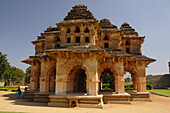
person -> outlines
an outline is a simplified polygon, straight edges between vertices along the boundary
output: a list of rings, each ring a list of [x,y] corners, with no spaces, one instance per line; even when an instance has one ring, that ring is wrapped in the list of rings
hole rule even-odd
[[[17,99],[20,99],[21,91],[20,87],[18,85],[18,89],[16,90],[17,92]]]
[[[28,91],[28,88],[26,86],[24,89],[24,92],[22,96],[24,98],[26,95],[26,91]]]

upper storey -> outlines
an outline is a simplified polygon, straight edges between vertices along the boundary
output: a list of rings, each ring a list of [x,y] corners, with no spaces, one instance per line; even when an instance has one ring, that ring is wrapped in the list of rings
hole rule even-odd
[[[84,19],[89,19],[96,20],[93,15],[87,8],[88,7],[82,4],[78,5],[75,5],[73,8],[64,19],[65,20],[69,20]]]
[[[140,37],[136,31],[127,23],[123,23],[121,27],[119,28],[111,23],[110,20],[106,19],[106,18],[99,21],[95,18],[93,14],[87,9],[87,6],[81,4],[79,5],[75,5],[70,11],[64,19],[64,20],[56,24],[57,27],[50,27],[45,30],[44,33],[41,33],[41,36],[38,36],[37,40],[32,42],[35,46],[35,54],[41,54],[46,53],[44,52],[51,49],[55,49],[58,51],[57,49],[63,50],[64,52],[64,48],[69,48],[70,51],[74,51],[72,50],[79,48],[85,48],[91,50],[95,50],[95,49],[103,51],[103,50],[108,51],[120,51],[125,52],[131,54],[141,54],[141,45],[144,41],[144,37]]]

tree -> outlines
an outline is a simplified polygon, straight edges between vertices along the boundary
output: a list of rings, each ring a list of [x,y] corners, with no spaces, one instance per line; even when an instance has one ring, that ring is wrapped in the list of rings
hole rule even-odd
[[[25,79],[25,83],[30,83],[30,78],[31,70],[31,66],[29,66],[26,70]]]
[[[8,84],[13,85],[15,83],[21,83],[22,80],[24,76],[24,72],[20,69],[15,67],[16,66],[11,66],[6,57],[7,56],[6,54],[2,54],[2,52],[0,52],[0,81],[6,82],[4,83],[8,85],[10,85]]]
[[[6,74],[10,71],[8,70],[10,66],[10,65],[6,57],[7,55],[6,54],[2,54],[2,52],[0,52],[0,81],[4,81],[5,75],[8,75]]]

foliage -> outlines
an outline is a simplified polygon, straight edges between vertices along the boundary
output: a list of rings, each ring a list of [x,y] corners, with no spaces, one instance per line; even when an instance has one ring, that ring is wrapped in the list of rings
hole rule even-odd
[[[152,90],[148,90],[148,92],[149,92],[161,95],[165,96],[169,96],[170,98],[170,90],[160,89],[156,89]]]
[[[133,84],[125,84],[124,86],[125,90],[133,90]]]
[[[146,89],[149,90],[153,89],[153,88],[152,84],[146,84]]]
[[[110,84],[108,83],[103,83],[102,86],[103,89],[111,89],[110,86]]]
[[[102,75],[101,80],[103,84],[102,83],[102,88],[105,89],[113,89],[113,77],[108,73],[106,73]]]
[[[8,61],[6,57],[7,55],[6,54],[2,54],[2,52],[0,52],[0,81],[4,81],[4,77],[6,73],[7,75],[8,70],[9,66],[10,66]],[[6,71],[7,71],[7,72],[6,72]]]
[[[101,79],[102,83],[108,83],[113,81],[113,77],[108,73],[106,73],[102,75]]]
[[[10,65],[6,57],[7,56],[6,54],[2,54],[2,52],[0,52],[0,81],[6,82],[4,83],[7,85],[9,85],[11,83],[12,86],[14,83],[21,83],[22,80],[24,76],[24,72],[20,69]]]
[[[16,91],[17,89],[17,87],[11,86],[5,86],[7,87],[0,86],[0,91]],[[24,91],[24,88],[21,88],[21,91]]]
[[[25,83],[30,83],[30,78],[31,70],[31,66],[29,66],[26,70],[25,79]]]

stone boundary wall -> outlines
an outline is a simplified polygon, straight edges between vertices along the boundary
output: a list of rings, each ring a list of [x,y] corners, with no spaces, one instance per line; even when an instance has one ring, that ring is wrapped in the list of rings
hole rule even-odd
[[[148,83],[153,85],[153,88],[157,89],[161,89],[165,88],[170,87],[170,74],[166,74],[162,75],[148,75],[146,78],[147,85]]]

